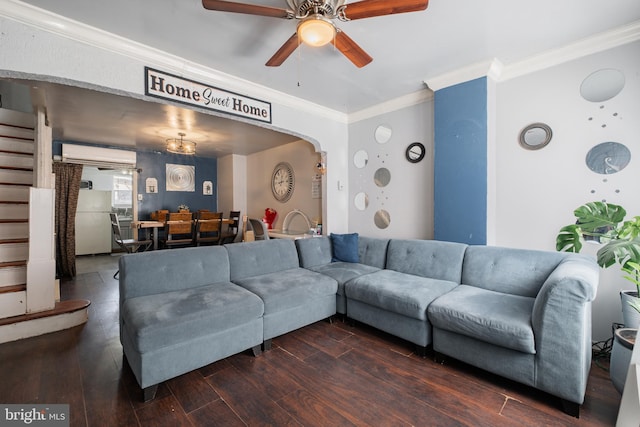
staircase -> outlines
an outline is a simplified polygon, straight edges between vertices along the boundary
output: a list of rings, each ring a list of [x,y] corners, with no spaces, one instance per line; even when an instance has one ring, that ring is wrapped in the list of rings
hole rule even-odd
[[[55,191],[51,171],[51,130],[44,123],[44,113],[40,111],[36,116],[0,108],[0,343],[7,342],[68,328],[87,322],[87,309],[90,302],[85,300],[59,302],[55,273],[54,228],[53,223]]]
[[[4,318],[26,314],[27,262],[29,255],[29,192],[34,180],[33,175],[34,157],[34,128],[30,127],[0,123],[0,318]]]

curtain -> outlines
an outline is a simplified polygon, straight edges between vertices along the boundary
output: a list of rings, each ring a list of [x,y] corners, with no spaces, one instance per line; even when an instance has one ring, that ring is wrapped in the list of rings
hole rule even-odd
[[[55,216],[56,248],[56,272],[58,277],[74,277],[76,274],[75,255],[75,220],[83,166],[78,164],[58,163],[53,163],[53,170],[55,177]]]

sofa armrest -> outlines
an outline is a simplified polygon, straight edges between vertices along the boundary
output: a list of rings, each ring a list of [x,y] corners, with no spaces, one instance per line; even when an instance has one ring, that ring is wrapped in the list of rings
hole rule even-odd
[[[595,298],[599,277],[599,267],[594,260],[581,255],[569,254],[547,278],[535,299],[532,316],[532,325],[536,342],[536,386],[573,402],[582,403],[591,362],[591,302]]]

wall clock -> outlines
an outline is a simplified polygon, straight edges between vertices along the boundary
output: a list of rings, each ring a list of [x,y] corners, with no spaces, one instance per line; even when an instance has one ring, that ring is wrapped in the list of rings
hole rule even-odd
[[[272,192],[275,199],[281,202],[285,202],[289,200],[293,194],[295,181],[293,166],[285,162],[282,162],[277,164],[273,171],[271,183]]]
[[[424,159],[426,152],[425,147],[422,143],[414,142],[409,145],[406,150],[406,158],[409,162],[413,163],[417,163]]]

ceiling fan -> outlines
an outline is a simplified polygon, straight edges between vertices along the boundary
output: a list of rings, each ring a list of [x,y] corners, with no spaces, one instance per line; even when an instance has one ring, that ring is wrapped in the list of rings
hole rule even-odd
[[[428,0],[362,0],[346,4],[344,0],[285,0],[290,8],[286,9],[274,7],[219,0],[202,0],[203,8],[210,10],[221,11],[299,20],[297,30],[267,62],[266,66],[279,66],[295,51],[301,41],[312,46],[323,46],[333,41],[337,49],[343,54],[355,65],[360,68],[370,63],[373,59],[363,49],[334,24],[333,19],[345,21],[402,13],[425,10],[428,5]]]

